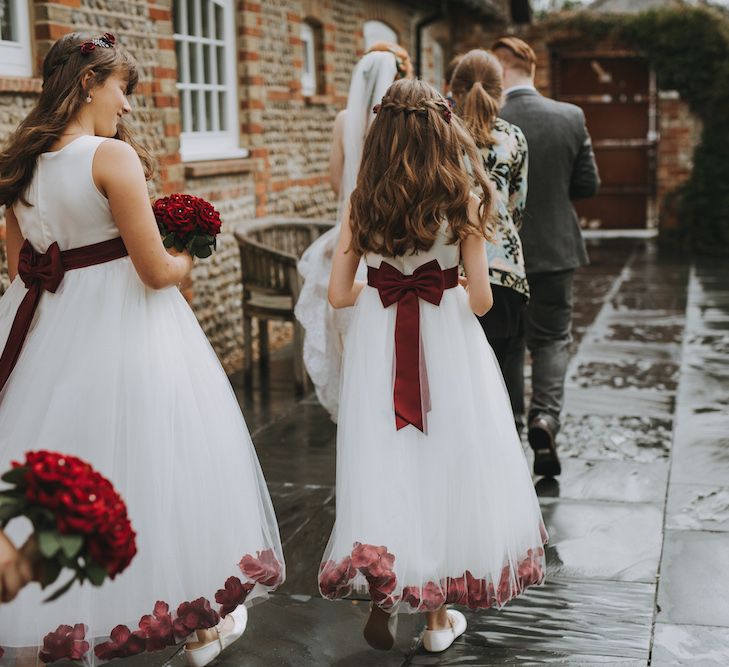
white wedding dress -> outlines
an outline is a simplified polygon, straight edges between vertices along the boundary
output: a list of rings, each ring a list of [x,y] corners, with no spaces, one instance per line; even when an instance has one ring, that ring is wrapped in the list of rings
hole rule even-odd
[[[0,605],[0,665],[34,664],[40,646],[57,658],[75,650],[86,664],[158,648],[185,638],[164,633],[165,623],[175,621],[180,603],[205,600],[217,611],[216,594],[234,577],[224,598],[227,603],[244,601],[241,588],[251,588],[244,602],[263,597],[284,580],[283,556],[274,511],[249,433],[226,375],[191,310],[177,288],[153,290],[144,286],[128,257],[66,272],[57,293],[44,293],[16,366],[0,395],[0,471],[7,470],[29,450],[45,449],[79,456],[108,478],[126,501],[139,551],[128,569],[99,588],[79,584],[53,603],[42,603],[48,592],[29,584],[12,603]],[[107,199],[95,188],[91,171],[95,150],[105,138],[83,136],[58,151],[41,155],[27,196],[32,206],[14,205],[23,235],[41,253],[55,240],[63,251],[119,237]],[[18,276],[0,300],[0,351],[4,346],[18,307],[27,290]],[[15,544],[22,544],[30,528],[18,518],[10,523],[7,532]],[[152,622],[139,625],[144,615],[152,615]]]
[[[497,361],[460,285],[444,291],[439,307],[419,299],[421,362],[422,405],[428,416],[425,433],[410,424],[397,431],[393,395],[393,379],[397,367],[394,352],[396,313],[402,302],[384,308],[377,288],[365,286],[353,309],[344,352],[337,441],[336,521],[320,567],[319,584],[323,596],[333,599],[356,593],[370,595],[374,602],[389,612],[433,611],[445,603],[466,605],[474,609],[503,605],[530,586],[542,584],[545,570],[544,544],[547,537],[537,499]],[[375,268],[388,262],[406,276],[435,259],[442,270],[459,266],[459,244],[449,245],[446,226],[430,251],[393,259],[368,253],[366,264]]]
[[[372,107],[379,102],[397,75],[396,57],[390,52],[377,52],[367,53],[358,63],[353,73],[349,92],[343,132],[344,164],[339,199],[338,223],[314,242],[304,253],[297,267],[305,281],[295,308],[295,315],[305,330],[304,345],[304,362],[320,402],[328,411],[333,421],[337,421],[343,339],[351,318],[351,309],[333,310],[329,304],[327,294],[333,254],[338,240],[342,213],[356,184],[365,136],[373,116]],[[356,278],[365,279],[363,263]]]

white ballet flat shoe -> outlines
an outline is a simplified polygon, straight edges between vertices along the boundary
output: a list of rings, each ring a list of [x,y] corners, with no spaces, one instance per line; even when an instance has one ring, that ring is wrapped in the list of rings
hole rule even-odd
[[[389,614],[371,604],[368,620],[363,631],[364,638],[371,647],[380,650],[390,650],[394,646],[397,630],[398,614]],[[386,615],[388,617],[386,623],[383,622]]]
[[[215,628],[218,634],[218,638],[204,645],[194,649],[188,649],[185,647],[184,652],[187,662],[190,667],[203,667],[211,662],[220,655],[222,651],[242,636],[247,625],[248,615],[245,605],[240,605],[223,619],[220,622]],[[229,618],[233,619],[232,629],[222,630],[224,626],[229,625],[227,622]]]
[[[437,653],[445,650],[450,647],[455,640],[464,633],[467,627],[467,623],[463,614],[456,610],[448,609],[447,616],[451,627],[439,630],[427,630],[424,632],[423,641],[424,648],[429,652]]]

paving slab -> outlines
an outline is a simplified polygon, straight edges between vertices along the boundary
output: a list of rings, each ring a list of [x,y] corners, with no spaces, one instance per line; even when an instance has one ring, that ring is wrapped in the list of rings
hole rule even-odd
[[[729,486],[684,484],[678,483],[672,483],[669,489],[666,513],[666,528],[677,530],[699,530],[729,532]]]
[[[729,414],[722,412],[679,414],[675,433],[671,472],[671,483],[726,484],[729,479]]]
[[[680,665],[688,665],[706,667],[726,667],[729,663],[729,628],[691,625],[674,625],[659,623],[656,627],[652,658],[652,664],[657,666]]]
[[[658,621],[662,623],[700,625],[729,626],[729,579],[726,575],[726,569],[729,562],[729,533],[718,533],[702,531],[683,531],[667,530],[665,534],[664,550],[661,565],[661,578],[658,590]]]
[[[542,498],[540,502],[545,523],[550,538],[546,551],[549,577],[590,578],[655,583],[661,551],[663,514],[661,505],[646,503],[615,503]]]

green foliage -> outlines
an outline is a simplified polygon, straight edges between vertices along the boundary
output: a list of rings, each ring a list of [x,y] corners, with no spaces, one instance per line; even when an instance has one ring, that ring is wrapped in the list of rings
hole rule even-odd
[[[694,168],[689,180],[670,197],[676,201],[680,220],[678,240],[704,252],[729,254],[729,126],[729,20],[725,13],[705,7],[655,9],[634,15],[602,15],[585,12],[551,19],[547,24],[550,29],[563,29],[597,41],[608,41],[630,46],[645,56],[653,67],[660,88],[677,90],[681,97],[704,123],[701,140],[693,155]]]

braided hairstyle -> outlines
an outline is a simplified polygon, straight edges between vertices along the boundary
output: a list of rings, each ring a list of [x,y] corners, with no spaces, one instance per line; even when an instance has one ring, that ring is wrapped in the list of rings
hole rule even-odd
[[[350,221],[353,234],[352,249],[359,254],[370,252],[392,257],[429,250],[437,238],[444,218],[448,221],[452,243],[459,242],[472,233],[487,239],[491,238],[492,187],[486,176],[475,143],[456,117],[452,117],[448,103],[433,87],[423,81],[404,79],[392,84],[383,98],[365,141],[356,187],[351,196]],[[474,177],[484,192],[477,221],[469,220],[468,210],[471,193],[471,179],[464,155],[468,160]]]
[[[113,35],[106,33],[100,37],[94,38],[78,33],[69,33],[55,42],[44,59],[42,91],[34,107],[10,137],[0,155],[0,205],[12,206],[18,200],[29,206],[24,194],[33,177],[38,156],[49,149],[58,139],[80,109],[91,87],[103,84],[110,75],[122,71],[128,80],[127,95],[132,94],[138,80],[137,64],[127,50],[117,44]],[[140,158],[148,178],[152,176],[152,161],[146,150],[135,141],[124,122],[120,120],[115,138],[125,141],[134,147]],[[91,75],[85,87],[84,78]]]
[[[494,142],[492,134],[493,125],[500,110],[500,100],[503,90],[502,67],[497,58],[490,52],[475,48],[462,57],[453,74],[450,84],[452,93],[457,103],[457,111],[479,147],[491,147]]]

